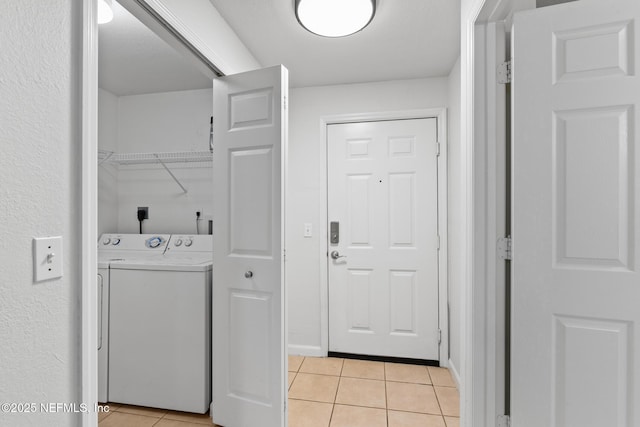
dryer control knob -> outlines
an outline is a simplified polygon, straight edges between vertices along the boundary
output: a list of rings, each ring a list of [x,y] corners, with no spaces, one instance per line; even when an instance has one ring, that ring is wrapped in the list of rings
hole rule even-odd
[[[114,238],[112,242],[112,245],[119,245],[119,244],[121,240],[120,238]]]
[[[178,239],[175,241],[175,245],[176,247],[181,246],[183,242],[182,239]]]
[[[104,238],[102,243],[105,245],[108,245],[111,241],[111,239],[107,237],[105,238]]]
[[[185,240],[185,243],[184,243],[186,247],[190,247],[192,244],[194,242],[190,239]]]

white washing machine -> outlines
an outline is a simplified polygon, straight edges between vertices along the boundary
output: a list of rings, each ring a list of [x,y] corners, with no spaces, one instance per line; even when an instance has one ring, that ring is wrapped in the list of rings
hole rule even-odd
[[[110,301],[109,297],[110,291],[110,265],[115,262],[121,262],[125,260],[142,259],[149,259],[162,256],[167,246],[170,235],[111,234],[103,234],[98,241],[98,354],[98,401],[104,403],[109,401],[108,387],[109,345],[109,339]]]
[[[211,303],[212,253],[212,235],[173,235],[162,259],[112,262],[110,272],[110,309],[109,398],[112,402],[198,413],[205,413],[209,408],[211,400]]]

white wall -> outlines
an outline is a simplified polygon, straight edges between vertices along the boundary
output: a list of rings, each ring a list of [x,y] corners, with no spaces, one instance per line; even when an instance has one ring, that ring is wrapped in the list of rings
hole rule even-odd
[[[117,232],[118,222],[117,170],[117,169],[109,163],[104,163],[98,169],[98,236],[104,233]],[[118,97],[110,92],[99,88],[98,104],[98,113],[99,117],[98,124],[98,139],[99,149],[112,152],[117,152],[118,114]]]
[[[108,232],[136,233],[140,230],[136,215],[138,206],[149,207],[149,219],[143,222],[143,233],[196,233],[196,212],[201,211],[201,232],[207,232],[205,217],[211,215],[213,199],[211,188],[212,176],[211,163],[166,163],[171,171],[188,191],[186,195],[161,165],[122,165],[117,168],[104,163],[100,170],[101,177],[116,173],[117,182],[100,180],[100,200],[115,198],[115,228],[107,229],[107,225],[101,221],[101,227]],[[104,121],[113,126],[117,134],[117,142],[113,150],[119,153],[151,153],[185,151],[209,151],[209,120],[212,113],[212,89],[203,89],[116,97],[116,122],[112,124],[112,117],[108,115],[114,108],[100,110],[100,123]],[[111,99],[110,94],[100,91],[101,105],[108,103],[101,98]],[[104,147],[101,133],[100,148],[109,149],[106,139]]]
[[[2,45],[0,59],[0,143],[2,147],[0,165],[0,402],[80,402],[80,369],[81,361],[79,328],[81,284],[79,263],[81,223],[80,196],[81,145],[79,132],[81,112],[79,89],[80,76],[81,2],[66,0],[50,0],[45,6],[38,0],[0,1],[0,38]],[[32,237],[60,235],[64,237],[64,276],[56,280],[33,283]],[[79,424],[80,415],[71,413],[46,414],[41,412],[13,414],[0,411],[0,426],[73,426]]]
[[[321,251],[326,249],[326,237],[318,234],[321,222],[326,222],[326,217],[320,211],[322,193],[326,183],[321,181],[322,149],[324,143],[321,139],[321,117],[331,115],[408,110],[447,106],[449,98],[448,91],[448,78],[438,78],[345,85],[300,88],[292,89],[290,93],[289,124],[289,175],[287,197],[287,278],[289,309],[289,349],[292,354],[321,355],[321,317],[326,313],[327,307],[321,307],[322,293],[326,293],[326,283],[321,283],[320,261]],[[303,223],[312,223],[314,232],[313,238],[303,238]]]
[[[461,291],[464,285],[464,277],[465,266],[460,261],[464,259],[465,243],[463,230],[465,222],[464,199],[464,175],[460,133],[461,84],[460,60],[458,59],[449,76],[449,113],[448,117],[449,123],[448,182],[449,186],[448,197],[448,242],[449,330],[449,341],[450,367],[459,379],[461,356]]]

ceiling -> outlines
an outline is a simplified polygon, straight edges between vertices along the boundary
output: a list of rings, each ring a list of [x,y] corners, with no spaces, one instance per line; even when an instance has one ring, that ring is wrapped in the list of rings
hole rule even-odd
[[[460,0],[378,0],[376,14],[371,23],[361,32],[342,38],[326,38],[309,33],[297,23],[293,7],[294,0],[210,0],[256,58],[264,66],[283,64],[289,69],[291,86],[299,87],[442,76],[448,75],[459,55],[460,49]]]
[[[360,32],[344,38],[325,38],[309,33],[298,24],[293,9],[294,0],[210,0],[259,62],[264,66],[283,64],[288,68],[292,87],[315,86],[442,76],[447,76],[459,55],[460,39],[460,0],[378,0],[376,15],[370,25]],[[185,60],[167,44],[114,1],[114,21],[99,26],[99,86],[118,96],[211,87],[211,81]]]
[[[119,96],[194,89],[212,88],[212,81],[199,71],[181,55],[116,2],[113,2],[114,18],[110,23],[99,25],[99,87]]]

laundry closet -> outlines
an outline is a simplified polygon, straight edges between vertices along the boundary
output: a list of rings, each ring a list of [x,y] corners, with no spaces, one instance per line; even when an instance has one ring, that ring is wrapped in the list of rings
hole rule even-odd
[[[212,82],[121,6],[114,2],[114,20],[99,27],[98,196],[98,285],[99,305],[98,316],[99,400],[201,413],[208,411],[211,398],[211,329],[212,227]]]

